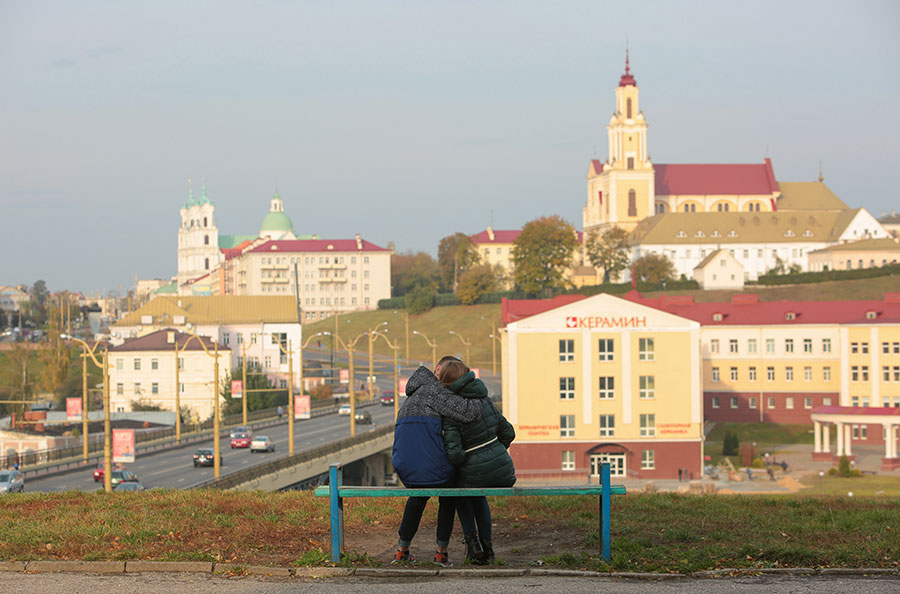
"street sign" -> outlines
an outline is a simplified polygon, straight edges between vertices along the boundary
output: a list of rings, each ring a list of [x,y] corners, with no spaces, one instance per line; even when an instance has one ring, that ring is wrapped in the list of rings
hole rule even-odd
[[[133,463],[135,460],[135,435],[134,430],[128,429],[114,429],[112,432],[112,461],[115,463]]]
[[[81,420],[82,416],[82,399],[77,397],[70,398],[67,398],[66,403],[67,420]]]
[[[242,398],[242,380],[233,380],[231,383],[231,394],[232,398]]]
[[[349,382],[349,369],[342,369],[341,368],[339,378],[340,376],[340,383],[343,383],[348,384]]]
[[[294,419],[311,419],[311,399],[309,395],[295,395],[294,410]]]

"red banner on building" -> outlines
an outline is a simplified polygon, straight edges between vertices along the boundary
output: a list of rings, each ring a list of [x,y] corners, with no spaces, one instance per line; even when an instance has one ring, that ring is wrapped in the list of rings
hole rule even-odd
[[[242,398],[242,380],[232,380],[231,385],[231,394],[232,398]]]
[[[311,400],[309,395],[294,395],[294,419],[311,419]]]
[[[71,398],[67,398],[66,403],[67,420],[71,421],[74,420],[82,420],[82,398],[73,397]]]
[[[134,430],[128,429],[114,429],[112,432],[112,452],[113,462],[118,463],[133,463],[135,459],[135,435]]]

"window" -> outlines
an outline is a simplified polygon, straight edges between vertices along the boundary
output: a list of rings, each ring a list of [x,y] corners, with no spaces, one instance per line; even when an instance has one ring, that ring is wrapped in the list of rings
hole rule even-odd
[[[892,348],[893,354],[900,354],[900,342],[893,342],[892,344]]]
[[[751,366],[748,370],[749,381],[756,381],[757,377],[757,370],[755,366]]]
[[[651,376],[639,376],[639,399],[651,399],[655,397],[655,376],[649,375]]]
[[[271,356],[265,356],[264,359],[264,367],[267,368],[271,368],[272,366],[272,360]]]
[[[720,380],[719,368],[717,366],[713,366],[711,372],[712,370],[711,377],[711,381],[715,383],[719,382]]]
[[[180,370],[184,370],[185,368],[185,362],[183,357],[179,357],[178,360],[178,369]]]
[[[897,382],[900,381],[900,366],[895,366],[892,368],[893,376],[893,381]]]
[[[806,338],[804,339],[803,340],[803,352],[806,353],[811,353],[813,352],[812,343],[812,339]]]
[[[630,189],[628,193],[628,216],[633,217],[637,217],[636,198],[636,193],[634,189]]]
[[[861,399],[861,403],[863,407],[869,407],[869,397],[867,396],[863,396]]]
[[[654,361],[654,338],[639,338],[639,361]]]
[[[159,386],[158,382],[153,382],[151,385],[151,393],[154,394],[159,394]]]
[[[610,399],[614,398],[614,377],[611,376],[599,377],[599,399]]]
[[[627,160],[627,169],[632,170],[634,169],[634,158],[632,157],[628,157]]]
[[[599,361],[614,361],[614,348],[613,339],[599,339],[598,343]]]
[[[738,368],[736,367],[731,367],[730,370],[730,380],[734,382],[738,381]]]
[[[134,370],[138,371],[141,370],[141,359],[137,358],[136,357],[133,361],[133,366]]]
[[[860,345],[862,354],[868,354],[869,352],[869,343],[867,342],[861,342]]]
[[[756,409],[757,407],[757,401],[756,397],[750,397],[748,401],[748,407],[751,409]]]
[[[766,353],[769,354],[774,354],[775,350],[775,340],[773,339],[766,339]]]
[[[770,410],[775,408],[775,398],[773,397],[768,397],[767,402],[767,406]]]
[[[860,406],[859,405],[859,397],[857,396],[852,396],[851,399],[851,406],[856,407]]]
[[[123,359],[117,359],[116,362],[116,370],[123,370]]]
[[[756,354],[757,352],[757,339],[748,339],[748,353],[752,354]]]
[[[811,409],[813,404],[812,398],[811,397],[808,397],[804,398],[804,408],[807,409]]]
[[[142,392],[141,389],[141,383],[139,382],[135,382],[134,385],[134,395],[139,396],[140,396]]]
[[[861,372],[861,381],[869,381],[869,367],[867,366],[861,366],[860,370]]]
[[[560,377],[559,380],[560,391],[559,393],[560,399],[574,399],[575,395],[575,377]]]
[[[738,407],[738,397],[731,397],[730,400],[730,405],[732,409],[737,409]]]
[[[570,362],[574,361],[574,339],[563,339],[559,341],[559,360],[562,362]]]
[[[831,406],[832,402],[832,401],[831,397],[823,397],[823,406]]]
[[[790,410],[794,408],[794,398],[792,397],[786,397],[785,402],[785,408]]]
[[[224,333],[223,334],[223,344],[227,345],[230,344],[230,333],[226,332]]]
[[[768,366],[767,369],[767,380],[770,381],[774,381],[775,379],[775,368],[772,366]]]
[[[830,366],[827,366],[823,367],[823,380],[826,381],[830,381],[831,379],[831,370]]]
[[[650,470],[655,469],[655,450],[642,450],[642,464],[641,466],[642,470]]]
[[[785,369],[786,379],[786,381],[793,381],[794,377],[793,371],[793,367],[788,365]]]
[[[736,339],[730,339],[729,342],[729,352],[732,353],[738,353],[738,340]]]
[[[719,344],[719,340],[717,339],[712,339],[710,342],[710,352],[716,354],[714,353],[719,353],[720,349]]]
[[[789,338],[785,340],[785,352],[788,353],[793,353],[794,351],[794,343],[793,339]]]
[[[257,342],[257,333],[251,333],[250,338],[251,345],[252,344],[256,344]]]
[[[851,369],[851,381],[855,382],[859,381],[859,367],[857,366],[852,366]]]
[[[831,343],[831,339],[827,338],[826,338],[822,340],[822,352],[825,353],[831,353],[832,348]]]
[[[575,458],[573,450],[564,450],[562,453],[562,459],[561,470],[575,470]]]
[[[151,370],[158,370],[159,366],[159,362],[157,358],[152,358],[151,361]]]
[[[574,415],[560,415],[560,437],[573,437],[575,433],[574,427],[575,419]]]
[[[712,408],[717,409],[721,406],[720,405],[719,397],[715,396],[714,395],[711,399],[711,404]]]
[[[626,118],[628,119],[632,119],[632,100],[631,98],[627,98],[626,103]]]
[[[117,383],[116,386],[116,394],[119,395],[124,395],[124,384],[122,383]]]
[[[655,437],[655,414],[640,414],[640,437]]]
[[[615,426],[614,415],[599,415],[599,436],[604,437],[610,437],[614,436]]]
[[[851,354],[857,354],[859,351],[859,344],[856,342],[852,342],[851,345]]]
[[[806,382],[812,381],[812,367],[808,366],[804,366],[804,381],[808,381]]]

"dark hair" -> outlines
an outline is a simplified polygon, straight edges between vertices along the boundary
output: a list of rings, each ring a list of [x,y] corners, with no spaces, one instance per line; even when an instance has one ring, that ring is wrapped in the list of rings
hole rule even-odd
[[[438,370],[437,377],[443,384],[448,386],[470,371],[469,367],[456,357],[450,356],[444,356],[438,363]]]

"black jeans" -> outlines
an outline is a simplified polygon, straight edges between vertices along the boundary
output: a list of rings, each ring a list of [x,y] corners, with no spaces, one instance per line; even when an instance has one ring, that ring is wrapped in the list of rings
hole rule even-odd
[[[409,497],[406,504],[398,533],[399,537],[398,543],[400,547],[409,547],[413,538],[416,534],[429,497]],[[438,546],[444,547],[448,546],[452,533],[454,516],[456,511],[456,505],[453,497],[439,497],[438,519],[436,533],[436,542]],[[443,487],[448,485],[440,485]]]
[[[467,497],[457,498],[457,512],[464,534],[475,533],[477,524],[477,532],[480,539],[484,541],[488,541],[492,540],[492,530],[491,525],[492,519],[490,509],[486,497],[482,496],[476,496],[472,497]]]

